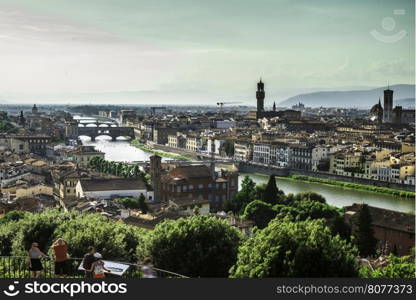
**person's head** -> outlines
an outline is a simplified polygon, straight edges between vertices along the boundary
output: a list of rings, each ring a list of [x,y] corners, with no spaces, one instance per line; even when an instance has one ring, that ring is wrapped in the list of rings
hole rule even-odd
[[[31,246],[33,248],[38,247],[39,246],[37,242],[33,242]]]
[[[65,242],[62,238],[58,238],[56,241],[56,245],[57,244],[61,246],[62,246],[66,243]]]
[[[143,262],[143,263],[147,265],[152,264],[152,259],[150,257],[146,257]]]
[[[88,253],[93,254],[96,252],[95,248],[91,246],[89,246],[88,249]]]

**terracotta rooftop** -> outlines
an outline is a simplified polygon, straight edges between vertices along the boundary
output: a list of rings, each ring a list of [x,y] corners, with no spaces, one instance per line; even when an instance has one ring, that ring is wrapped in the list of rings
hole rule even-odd
[[[112,179],[90,179],[92,180],[84,179],[80,180],[81,186],[84,191],[101,191],[122,190],[131,190],[146,189],[146,184],[140,179],[136,178],[132,179],[118,178]]]

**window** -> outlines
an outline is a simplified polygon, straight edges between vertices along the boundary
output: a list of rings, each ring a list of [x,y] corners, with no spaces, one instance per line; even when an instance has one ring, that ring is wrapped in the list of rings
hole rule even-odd
[[[177,192],[181,192],[181,187],[179,186],[177,186]]]
[[[203,184],[199,184],[198,187],[198,189],[203,189]]]
[[[193,190],[193,185],[189,185],[189,190]]]

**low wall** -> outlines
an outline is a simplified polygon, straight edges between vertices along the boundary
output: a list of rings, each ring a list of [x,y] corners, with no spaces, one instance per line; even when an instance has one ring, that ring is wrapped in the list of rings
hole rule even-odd
[[[239,172],[244,173],[258,173],[268,175],[274,175],[278,176],[283,177],[289,176],[289,169],[285,168],[280,168],[268,166],[259,165],[244,163],[245,162],[241,162],[238,164]]]
[[[415,187],[413,186],[402,184],[388,182],[380,181],[369,179],[352,177],[333,174],[314,172],[310,171],[298,170],[294,170],[289,170],[289,175],[293,175],[295,174],[328,179],[334,180],[343,181],[359,184],[391,188],[396,189],[408,191],[415,191]]]
[[[197,153],[181,149],[172,148],[170,147],[158,144],[152,144],[152,149],[157,151],[157,150],[161,151],[168,152],[184,156],[188,157],[192,159],[197,160]]]

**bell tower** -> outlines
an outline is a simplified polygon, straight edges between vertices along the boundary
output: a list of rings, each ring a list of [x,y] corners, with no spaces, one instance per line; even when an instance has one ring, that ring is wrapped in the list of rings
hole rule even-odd
[[[161,163],[161,157],[157,155],[154,155],[150,157],[150,172],[154,193],[154,201],[161,202],[161,170],[162,172]]]
[[[264,110],[264,101],[265,97],[264,84],[261,79],[260,80],[257,84],[256,98],[257,100],[257,113],[263,112]]]

